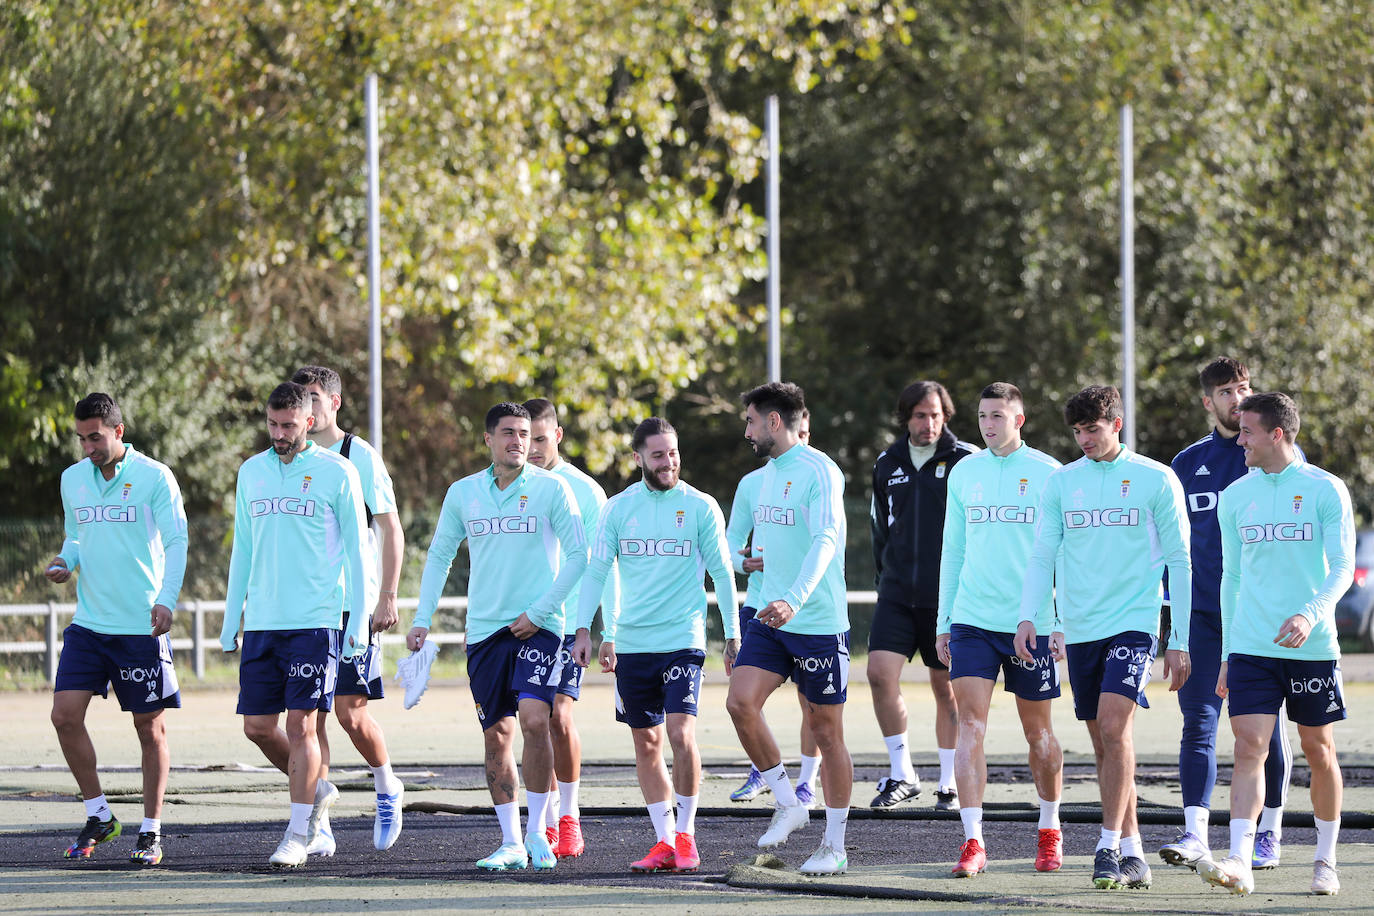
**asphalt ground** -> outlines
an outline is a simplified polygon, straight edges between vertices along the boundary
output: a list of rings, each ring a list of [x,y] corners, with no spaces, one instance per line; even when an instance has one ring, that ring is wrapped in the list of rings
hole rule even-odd
[[[1099,815],[1086,733],[1064,701],[1056,705],[1055,724],[1065,748],[1065,868],[1051,875],[1033,871],[1036,812],[1013,705],[998,692],[987,742],[991,761],[985,832],[992,861],[988,873],[964,881],[947,875],[963,837],[957,815],[933,811],[934,750],[929,727],[931,703],[924,685],[908,685],[914,755],[928,791],[887,814],[864,809],[885,762],[865,685],[853,684],[845,722],[856,762],[856,786],[848,836],[849,874],[807,880],[795,872],[821,839],[823,813],[761,866],[755,842],[768,823],[768,796],[743,805],[727,802],[746,767],[723,709],[723,684],[707,684],[699,732],[705,771],[697,834],[703,865],[696,875],[631,875],[627,869],[654,841],[634,778],[628,730],[614,722],[607,681],[592,677],[578,712],[586,760],[581,801],[588,853],[549,872],[481,873],[473,863],[500,843],[480,769],[481,743],[465,685],[435,685],[415,709],[405,712],[395,697],[373,705],[407,789],[405,832],[385,854],[371,849],[372,779],[336,726],[334,778],[344,791],[333,818],[339,853],[285,874],[267,865],[287,817],[285,778],[267,767],[241,732],[232,691],[190,692],[168,721],[174,766],[164,818],[166,860],[151,870],[127,863],[140,815],[138,749],[128,719],[111,703],[93,705],[90,720],[106,791],[127,832],[82,862],[59,858],[84,818],[46,716],[51,699],[43,694],[7,694],[0,765],[0,912],[304,912],[522,910],[671,907],[688,912],[727,906],[744,913],[967,911],[971,905],[1006,912],[1042,912],[1047,908],[1086,912],[1358,912],[1374,908],[1374,764],[1374,731],[1368,714],[1374,683],[1348,684],[1352,719],[1336,728],[1347,786],[1340,858],[1343,895],[1322,899],[1307,895],[1314,839],[1300,753],[1295,770],[1280,869],[1256,874],[1260,893],[1239,899],[1205,886],[1193,873],[1161,864],[1152,851],[1175,837],[1180,805],[1174,763],[1180,721],[1175,700],[1155,685],[1137,723],[1142,834],[1156,880],[1149,891],[1096,892],[1089,881]],[[767,709],[787,755],[796,755],[796,705],[780,696]],[[1211,841],[1225,849],[1226,767],[1223,763]],[[1223,732],[1219,746],[1229,762],[1230,735]]]

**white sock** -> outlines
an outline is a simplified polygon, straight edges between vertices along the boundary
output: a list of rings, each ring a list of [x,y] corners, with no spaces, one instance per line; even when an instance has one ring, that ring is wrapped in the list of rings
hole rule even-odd
[[[849,808],[836,808],[826,807],[826,826],[824,834],[824,841],[837,851],[844,851],[845,845],[846,824],[849,813]]]
[[[308,831],[308,824],[313,805],[306,803],[293,803],[290,806],[289,831],[294,834],[306,835]]]
[[[578,820],[581,816],[578,801],[578,794],[580,785],[580,781],[565,782],[557,781],[560,804],[559,809],[560,817],[568,816]]]
[[[1264,832],[1269,831],[1273,833],[1275,841],[1282,841],[1282,824],[1283,806],[1276,807],[1263,807],[1257,827],[1257,832]]]
[[[897,735],[885,736],[883,740],[887,748],[890,760],[890,778],[896,780],[915,783],[916,775],[910,759],[907,743],[907,733],[903,732]]]
[[[314,801],[317,803],[327,796],[332,786],[326,779],[322,778],[317,780],[317,785],[314,796]]]
[[[677,811],[676,822],[676,832],[682,834],[695,835],[695,817],[699,796],[685,796],[675,793],[675,799]]]
[[[87,817],[96,817],[102,821],[108,821],[113,815],[112,811],[109,806],[105,795],[102,794],[92,799],[85,799],[84,804]]]
[[[1122,858],[1132,857],[1143,859],[1143,847],[1140,834],[1127,837],[1122,837],[1120,841],[1120,853]]]
[[[376,793],[380,795],[395,795],[403,788],[403,784],[394,774],[390,761],[379,766],[370,768],[374,776],[374,785]]]
[[[814,793],[815,783],[821,759],[819,755],[812,757],[803,754],[800,758],[799,774],[797,780],[797,786],[804,784]]]
[[[1202,806],[1186,806],[1184,810],[1185,818],[1185,830],[1201,839],[1204,845],[1208,845],[1208,834],[1210,814],[1209,808]]]
[[[526,793],[527,803],[527,837],[537,835],[543,836],[545,815],[547,810],[549,799],[549,792],[534,792],[527,789]]]
[[[766,771],[759,772],[772,791],[777,804],[787,807],[799,804],[793,786],[789,780],[783,763],[781,763]]]
[[[160,834],[160,819],[144,817],[140,829],[140,833],[149,833]]]
[[[1096,847],[1094,852],[1104,849],[1119,849],[1121,832],[1119,831],[1111,831],[1103,827]]]
[[[1232,818],[1230,822],[1230,854],[1239,857],[1243,863],[1249,864],[1252,860],[1256,825],[1254,820]]]
[[[1040,813],[1038,829],[1060,829],[1061,825],[1059,811],[1061,802],[1059,800],[1049,801],[1042,798],[1038,798]]]
[[[509,803],[494,805],[495,811],[502,832],[502,845],[520,844],[519,808],[517,802],[513,801]]]
[[[658,841],[673,844],[676,835],[670,825],[671,802],[663,802],[651,803],[647,805],[648,812],[654,827]]]
[[[955,789],[956,782],[954,772],[954,765],[956,749],[952,748],[938,748],[937,751],[939,759],[940,773],[938,788],[943,791],[951,791]]]
[[[1335,820],[1327,821],[1313,817],[1317,835],[1316,851],[1314,855],[1314,861],[1324,861],[1334,868],[1336,864],[1336,850],[1337,840],[1340,824],[1339,815]]]
[[[557,783],[555,780],[555,788],[549,793],[545,808],[544,823],[547,828],[557,828],[559,812],[561,805],[561,792],[557,787]]]
[[[982,824],[983,811],[982,807],[964,807],[960,809],[960,817],[963,824],[965,840],[977,840],[981,846],[984,842]]]

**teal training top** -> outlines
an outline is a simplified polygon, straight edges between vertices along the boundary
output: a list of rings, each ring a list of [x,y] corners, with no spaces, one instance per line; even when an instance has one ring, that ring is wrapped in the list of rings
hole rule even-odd
[[[781,629],[785,632],[807,635],[835,635],[849,630],[844,571],[844,554],[847,530],[843,501],[844,480],[839,468],[826,454],[800,443],[766,464],[754,517],[755,543],[765,562],[760,590],[760,608],[775,600],[785,600],[797,613]]]
[[[1022,585],[1034,540],[1037,506],[1048,477],[1061,466],[1057,460],[1024,443],[1004,458],[987,449],[955,463],[948,482],[940,574],[938,634],[950,634],[952,624],[967,624],[993,632],[1014,633],[1017,627]],[[1045,593],[1034,621],[1038,633],[1046,635],[1061,628],[1050,595]]]
[[[454,482],[447,492],[429,549],[421,584],[419,603],[413,626],[429,627],[459,545],[467,539],[470,558],[466,636],[468,645],[475,645],[526,614],[534,625],[562,637],[560,606],[586,571],[587,552],[582,518],[574,494],[562,477],[526,463],[517,477],[503,490],[497,487],[493,466]]]
[[[95,632],[110,635],[148,635],[152,629],[150,610],[156,604],[175,610],[185,573],[187,553],[187,522],[179,485],[168,467],[147,457],[126,443],[125,455],[116,466],[114,477],[106,482],[101,471],[86,458],[68,468],[61,475],[60,492],[64,515],[65,540],[60,555],[70,570],[77,571],[77,608],[73,622]]]
[[[1082,457],[1050,474],[1040,501],[1034,544],[1021,597],[1020,621],[1035,620],[1054,586],[1056,556],[1062,548],[1063,580],[1056,594],[1067,643],[1095,642],[1130,630],[1157,634],[1162,603],[1162,574],[1167,567],[1173,601],[1167,649],[1187,651],[1191,608],[1190,533],[1182,486],[1169,467],[1122,447],[1115,460],[1104,462]]]
[[[744,476],[737,486],[726,531],[726,537],[730,550],[732,568],[737,573],[746,575],[746,594],[743,606],[760,609],[760,593],[763,578],[761,570],[746,574],[743,567],[745,556],[739,552],[749,546],[754,527],[754,511],[762,484],[764,467],[760,467]],[[750,555],[758,556],[756,545]]]
[[[359,475],[351,462],[311,442],[287,465],[271,448],[246,460],[238,470],[233,541],[221,645],[232,652],[240,621],[247,632],[340,627],[344,610],[351,614],[342,650],[346,659],[365,646],[369,616],[364,589],[365,510]]]
[[[1223,569],[1221,587],[1222,659],[1233,653],[1285,659],[1334,660],[1340,657],[1334,618],[1335,605],[1353,581],[1355,530],[1348,489],[1340,479],[1298,458],[1278,473],[1250,473],[1238,479],[1222,492],[1217,513],[1222,537]],[[1273,641],[1285,620],[1300,612],[1313,625],[1307,641],[1298,648],[1277,646]]]
[[[619,563],[623,585],[619,613],[603,611],[603,639],[614,642],[618,653],[661,652],[705,648],[705,622],[708,604],[703,575],[708,571],[714,583],[726,639],[738,638],[738,621],[723,516],[715,499],[680,480],[670,491],[653,490],[641,480],[607,502],[593,544],[589,568],[582,584],[577,620],[578,628],[590,628],[601,589],[613,561]]]
[[[552,473],[560,476],[571,488],[582,517],[585,543],[590,547],[594,543],[601,511],[607,501],[605,491],[597,481],[567,461],[560,459],[559,463],[552,469]],[[617,565],[613,563],[609,574],[606,578],[600,599],[600,605],[603,609],[603,616],[619,609],[620,595],[620,579]],[[566,635],[574,631],[577,627],[569,627],[568,622],[577,620],[578,612],[579,591],[575,585],[558,609],[558,630]]]
[[[347,459],[353,464],[359,475],[365,505],[374,516],[398,511],[392,481],[381,456],[368,441],[353,435]],[[381,571],[377,540],[372,527],[368,527],[364,541],[365,605],[369,611],[376,606],[380,593]],[[341,455],[344,438],[327,447],[331,451]]]

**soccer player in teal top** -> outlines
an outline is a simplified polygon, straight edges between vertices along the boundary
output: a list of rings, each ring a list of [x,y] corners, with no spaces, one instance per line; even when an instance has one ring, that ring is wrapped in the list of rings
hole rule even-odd
[[[585,841],[580,827],[579,791],[581,743],[573,715],[573,704],[579,698],[584,667],[572,663],[577,597],[575,589],[560,608],[559,630],[564,634],[561,653],[562,678],[553,702],[551,728],[555,775],[545,817],[546,837],[559,858],[578,857],[585,851]],[[596,481],[560,456],[559,446],[564,436],[556,406],[548,399],[536,398],[523,403],[531,418],[528,463],[560,476],[569,484],[579,506],[587,544],[592,545],[602,506],[606,503],[605,491]],[[601,604],[608,609],[617,607],[620,580],[613,565],[605,583]]]
[[[936,648],[942,663],[949,666],[959,716],[955,772],[966,839],[952,874],[966,878],[985,870],[987,859],[982,830],[982,802],[987,778],[983,742],[998,669],[1004,673],[1005,689],[1015,694],[1040,807],[1036,870],[1053,872],[1063,863],[1059,809],[1062,780],[1062,751],[1052,729],[1051,701],[1060,695],[1057,661],[1063,658],[1063,639],[1050,596],[1046,596],[1035,622],[1039,632],[1032,661],[1019,659],[1012,641],[1017,627],[1021,585],[1033,543],[1037,506],[1043,487],[1060,462],[1026,444],[1020,435],[1025,419],[1022,392],[1010,383],[996,382],[982,389],[977,420],[987,449],[958,462],[950,475],[943,538]]]
[[[799,430],[805,404],[802,389],[793,383],[772,382],[742,395],[746,410],[745,435],[758,457],[769,457],[755,512],[755,539],[766,558],[758,615],[749,621],[729,687],[727,705],[742,746],[772,790],[777,805],[770,827],[759,840],[760,847],[778,846],[808,821],[808,808],[800,803],[785,771],[777,743],[762,716],[763,703],[790,675],[806,697],[814,734],[824,762],[821,775],[826,807],[826,829],[821,845],[800,870],[805,874],[838,874],[848,869],[844,841],[853,781],[852,761],[843,737],[843,712],[849,673],[849,623],[844,572],[846,529],[843,501],[844,476],[830,458],[800,441]]]
[[[341,430],[336,419],[342,403],[342,382],[336,370],[321,366],[303,366],[293,374],[292,381],[304,386],[310,395],[313,420],[309,440],[348,459],[358,472],[369,519],[379,538],[369,526],[365,543],[366,606],[371,612],[367,649],[351,662],[340,661],[334,700],[334,713],[374,776],[376,811],[374,818],[374,847],[382,851],[394,845],[402,830],[403,783],[393,774],[383,730],[368,710],[368,701],[384,697],[380,635],[397,624],[396,595],[404,549],[404,537],[392,481],[380,454],[369,442]],[[321,752],[321,768],[316,803],[322,810],[315,839],[308,851],[311,855],[332,856],[336,848],[327,809],[338,797],[338,789],[328,781],[330,757],[326,714],[318,716],[317,735]]]
[[[1084,456],[1054,472],[1046,483],[1037,511],[1035,539],[1023,584],[1016,651],[1025,662],[1034,661],[1036,624],[1053,592],[1063,627],[1076,716],[1086,723],[1094,746],[1104,821],[1095,856],[1093,883],[1099,889],[1148,887],[1152,878],[1143,854],[1136,815],[1134,713],[1137,706],[1148,707],[1144,692],[1157,651],[1163,573],[1167,567],[1173,600],[1171,628],[1163,669],[1175,692],[1189,676],[1188,627],[1191,611],[1191,576],[1188,523],[1181,484],[1168,467],[1133,452],[1121,444],[1122,404],[1118,390],[1109,386],[1088,386],[1069,399],[1063,413]],[[1056,578],[1055,569],[1062,552],[1063,576]]]
[[[764,562],[761,550],[753,537],[755,508],[762,483],[764,468],[760,467],[746,475],[737,486],[726,530],[726,537],[732,551],[732,560],[735,572],[746,576],[746,594],[744,604],[739,609],[741,638],[749,620],[757,614]],[[800,751],[800,767],[794,790],[800,802],[809,809],[817,805],[816,785],[821,759],[809,721],[808,704],[799,688],[796,695],[801,707],[802,719],[799,735]],[[731,801],[749,801],[770,790],[757,769],[752,764],[744,783],[730,794]],[[799,438],[803,444],[810,444],[809,410],[803,409]]]
[[[723,517],[715,499],[681,481],[677,431],[664,419],[652,416],[638,424],[631,440],[634,459],[644,478],[609,501],[601,516],[579,600],[574,658],[581,667],[588,663],[591,650],[590,627],[614,561],[619,564],[623,587],[621,608],[603,608],[603,639],[599,655],[603,672],[615,672],[617,719],[631,726],[639,783],[658,839],[647,855],[630,866],[634,872],[696,871],[700,863],[694,827],[702,771],[695,730],[705,654],[706,596],[703,573],[709,573],[714,583],[726,641],[723,655],[728,676],[738,650],[734,585]],[[663,761],[664,721],[673,756],[672,782]],[[676,824],[669,820],[676,800]]]
[[[139,865],[156,865],[162,860],[160,815],[170,765],[163,710],[181,706],[168,636],[186,566],[187,524],[180,490],[172,471],[123,442],[125,428],[120,408],[108,394],[94,392],[76,404],[75,430],[87,457],[64,471],[60,486],[66,537],[60,554],[48,563],[46,578],[62,584],[78,573],[76,615],[65,631],[57,669],[51,718],[62,750],[84,800],[88,820],[76,841],[65,851],[68,858],[89,858],[95,846],[121,835],[122,829],[101,791],[94,746],[84,722],[93,695],[107,696],[112,684],[122,709],[131,713],[142,750],[144,819],[130,860]]]
[[[1218,510],[1223,559],[1221,593],[1223,660],[1215,689],[1227,699],[1235,747],[1231,790],[1230,855],[1218,862],[1205,857],[1196,868],[1205,881],[1245,895],[1254,889],[1251,867],[1257,817],[1263,800],[1265,759],[1279,708],[1284,705],[1298,732],[1311,773],[1310,789],[1317,839],[1311,892],[1321,895],[1337,894],[1336,851],[1343,786],[1333,735],[1333,723],[1346,718],[1333,608],[1353,579],[1355,532],[1349,493],[1342,480],[1305,462],[1294,450],[1301,419],[1296,404],[1285,394],[1273,392],[1248,396],[1240,405],[1240,443],[1248,466],[1261,470],[1237,479],[1221,493]]]
[[[309,392],[300,384],[285,382],[273,389],[267,401],[267,427],[273,447],[246,460],[238,471],[234,533],[221,644],[226,653],[236,651],[240,622],[244,631],[239,673],[240,691],[237,712],[244,716],[244,732],[290,780],[291,814],[283,839],[269,861],[279,867],[303,865],[327,805],[318,804],[320,754],[317,736],[317,712],[331,709],[340,655],[348,660],[366,651],[367,610],[364,586],[365,504],[357,471],[349,461],[307,439],[313,420]],[[351,617],[348,630],[340,634],[343,612]],[[281,712],[286,711],[285,732],[279,725]]]
[[[557,860],[544,831],[545,812],[554,771],[550,729],[551,708],[561,680],[562,604],[587,569],[587,552],[582,518],[573,491],[562,478],[527,463],[530,433],[529,412],[519,404],[506,402],[493,406],[486,415],[484,440],[493,455],[489,468],[456,481],[447,491],[427,556],[417,612],[407,640],[412,652],[422,647],[458,547],[466,539],[471,557],[466,632],[468,675],[485,744],[486,777],[504,840],[494,853],[476,862],[479,868],[494,871],[525,868],[554,869]],[[524,739],[522,769],[527,793],[528,821],[523,845],[520,838],[517,777],[513,749],[517,717]]]

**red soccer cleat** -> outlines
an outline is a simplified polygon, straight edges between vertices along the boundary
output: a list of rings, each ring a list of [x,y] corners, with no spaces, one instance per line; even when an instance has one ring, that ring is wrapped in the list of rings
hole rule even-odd
[[[562,816],[559,822],[557,843],[555,847],[556,855],[560,858],[573,858],[582,855],[585,850],[585,844],[580,827],[580,820],[572,816]]]
[[[1062,865],[1062,833],[1060,829],[1045,828],[1038,831],[1038,849],[1035,864],[1035,869],[1042,872],[1057,871]]]
[[[969,839],[962,846],[959,860],[952,870],[953,877],[971,877],[985,870],[987,863],[986,853],[982,845],[978,840]]]
[[[631,864],[630,869],[635,872],[646,873],[666,871],[672,871],[676,869],[675,848],[662,840],[655,844],[644,858]]]
[[[559,845],[559,832],[557,827],[547,826],[546,824],[545,837],[550,849],[556,853]]]
[[[700,858],[694,836],[680,832],[676,834],[675,847],[675,870],[679,872],[696,872],[700,864]]]

